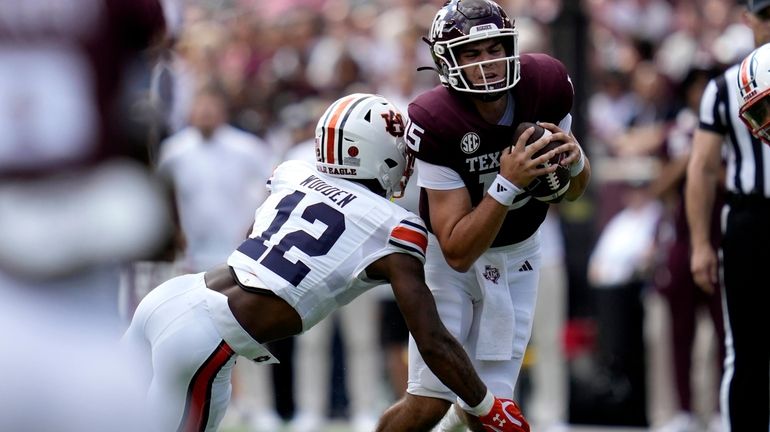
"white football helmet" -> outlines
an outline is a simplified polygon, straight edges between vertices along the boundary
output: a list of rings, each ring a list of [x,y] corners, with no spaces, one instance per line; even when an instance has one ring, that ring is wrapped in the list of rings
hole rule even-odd
[[[407,156],[404,138],[405,126],[405,119],[397,108],[381,95],[356,93],[341,98],[332,103],[318,121],[315,133],[316,166],[320,172],[339,178],[362,180],[375,179],[386,193],[386,198],[401,197],[411,174],[412,159]]]
[[[745,58],[741,63],[738,75],[738,85],[742,102],[740,109],[740,116],[742,120],[750,130],[752,134],[766,143],[770,145],[770,43],[756,49]]]
[[[490,0],[448,0],[435,16],[427,40],[431,48],[431,53],[442,84],[458,91],[484,96],[499,97],[507,90],[513,88],[520,79],[520,66],[518,42],[518,32],[502,8],[496,3]],[[463,45],[489,39],[499,39],[506,52],[504,57],[460,66],[458,58],[459,50]],[[470,82],[463,71],[478,68],[493,62],[505,62],[506,74],[502,79],[477,85]]]

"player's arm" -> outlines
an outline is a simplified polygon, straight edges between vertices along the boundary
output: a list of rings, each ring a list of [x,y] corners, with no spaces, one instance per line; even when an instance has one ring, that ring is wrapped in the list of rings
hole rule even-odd
[[[578,172],[578,174],[572,177],[570,181],[570,186],[564,196],[567,201],[575,201],[583,195],[588,185],[591,175],[591,171],[590,162],[587,156],[583,155],[584,162],[584,166],[582,170]]]
[[[409,330],[423,359],[434,374],[461,399],[471,407],[468,412],[478,417],[482,423],[489,422],[495,415],[508,417],[510,421],[502,431],[529,431],[529,427],[515,402],[496,398],[489,391],[476,373],[470,360],[463,348],[445,327],[439,317],[433,297],[424,280],[423,263],[413,256],[402,253],[394,253],[378,260],[367,268],[367,272],[370,276],[385,277],[391,284],[395,298]]]
[[[486,392],[486,387],[477,375],[465,351],[445,327],[440,320],[432,294],[424,281],[424,272],[422,263],[415,257],[402,253],[393,253],[377,261],[377,271],[383,273],[390,282],[400,310],[422,356],[427,364],[437,377],[472,407],[481,402]]]
[[[694,135],[691,154],[687,169],[687,176],[685,192],[685,201],[687,221],[689,225],[692,251],[691,260],[691,268],[695,281],[700,287],[708,292],[712,292],[718,281],[718,261],[710,237],[711,216],[720,175],[722,135],[703,129],[697,129]]]
[[[483,199],[475,209],[471,205],[470,196],[466,188],[449,190],[439,190],[427,189],[427,194],[430,205],[430,216],[434,233],[437,237],[445,259],[450,266],[457,271],[462,272],[467,271],[481,254],[488,249],[498,232],[508,212],[507,207],[501,205],[492,199]]]
[[[438,190],[426,188],[430,207],[430,215],[432,227],[441,247],[444,257],[449,265],[457,271],[466,272],[478,258],[482,254],[488,249],[497,235],[507,214],[510,202],[501,202],[499,194],[495,195],[488,193],[476,207],[472,206],[468,191],[465,187],[451,190]],[[533,160],[532,155],[550,141],[550,137],[545,136],[529,146],[524,145],[534,130],[530,129],[522,134],[515,145],[501,152],[501,173],[489,189],[493,192],[499,186],[505,188],[512,202],[516,192],[520,191],[537,176],[554,171],[557,167],[538,168],[537,165],[543,163],[555,155],[559,150],[549,152]]]

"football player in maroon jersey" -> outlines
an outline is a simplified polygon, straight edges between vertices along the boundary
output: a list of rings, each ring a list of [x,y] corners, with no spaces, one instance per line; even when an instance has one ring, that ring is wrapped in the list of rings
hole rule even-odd
[[[450,0],[437,12],[427,39],[442,84],[416,97],[408,107],[407,141],[419,164],[418,184],[421,188],[420,213],[431,233],[425,273],[445,325],[463,344],[481,377],[495,395],[511,399],[531,332],[539,276],[540,260],[538,228],[546,216],[548,204],[532,198],[525,189],[534,178],[555,171],[555,165],[545,168],[537,166],[555,154],[566,153],[561,163],[570,168],[571,182],[564,198],[573,201],[582,195],[590,177],[590,164],[570,130],[574,90],[566,69],[560,61],[543,54],[518,54],[517,30],[500,6],[489,0]],[[439,422],[457,397],[431,373],[410,340],[408,394],[387,411],[380,422],[380,430],[429,430]],[[532,133],[531,128],[513,142],[514,129],[522,122],[538,122],[551,132],[529,146],[524,145]],[[461,410],[451,409],[439,426],[446,431],[463,422]],[[537,158],[531,156],[551,140],[564,141],[563,145]],[[467,419],[472,430],[484,430],[473,419]]]

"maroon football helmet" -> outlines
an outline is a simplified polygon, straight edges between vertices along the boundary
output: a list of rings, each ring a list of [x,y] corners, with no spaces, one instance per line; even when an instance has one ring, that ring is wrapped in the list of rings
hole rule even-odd
[[[518,32],[502,8],[492,0],[450,0],[439,10],[434,18],[427,41],[431,48],[431,53],[441,80],[442,84],[458,91],[479,95],[498,96],[516,85],[520,77],[520,69],[518,43]],[[489,39],[499,39],[505,50],[505,56],[498,59],[483,61],[460,66],[458,62],[459,48],[465,44],[477,42]],[[463,71],[481,67],[491,62],[506,62],[506,75],[501,79],[481,84],[472,84]]]

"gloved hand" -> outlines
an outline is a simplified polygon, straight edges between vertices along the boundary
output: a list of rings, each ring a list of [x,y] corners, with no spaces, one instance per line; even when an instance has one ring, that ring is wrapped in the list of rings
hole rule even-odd
[[[486,430],[492,432],[530,432],[530,427],[523,415],[519,407],[513,400],[505,399],[495,398],[491,409],[487,414],[477,416]]]

